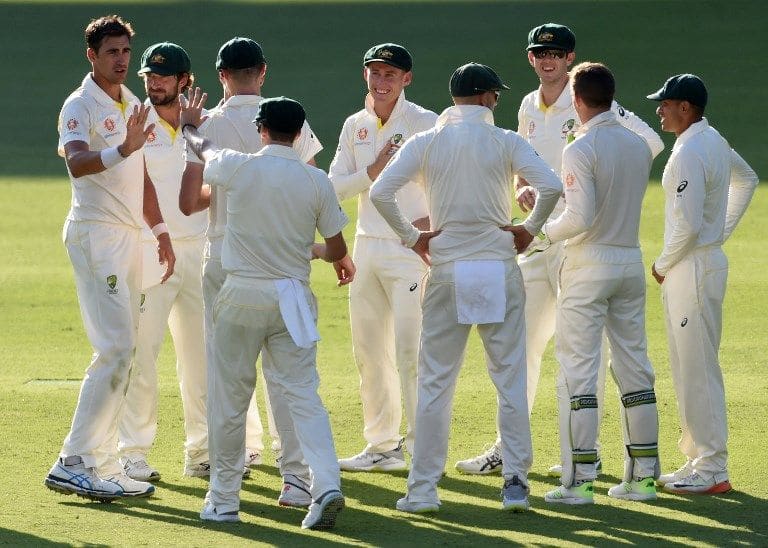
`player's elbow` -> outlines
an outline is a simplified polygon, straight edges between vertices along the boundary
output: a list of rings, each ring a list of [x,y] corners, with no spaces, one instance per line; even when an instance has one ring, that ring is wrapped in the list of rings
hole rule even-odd
[[[325,239],[326,245],[326,250],[324,259],[329,262],[333,262],[343,259],[347,254],[347,246],[342,234],[339,233],[334,236]]]

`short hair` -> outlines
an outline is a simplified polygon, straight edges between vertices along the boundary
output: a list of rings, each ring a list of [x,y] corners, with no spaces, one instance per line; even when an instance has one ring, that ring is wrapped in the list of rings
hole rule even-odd
[[[600,63],[590,62],[583,62],[574,67],[570,74],[571,84],[574,95],[577,95],[588,107],[595,108],[610,108],[614,99],[615,89],[615,81],[613,75],[607,66]]]
[[[301,127],[295,132],[293,133],[275,130],[270,128],[268,123],[266,121],[262,121],[258,123],[263,127],[267,128],[272,139],[272,140],[280,142],[289,143],[293,143],[297,138],[301,131]]]
[[[118,15],[110,15],[91,20],[85,30],[85,38],[87,46],[92,49],[97,53],[104,39],[108,36],[127,36],[130,42],[135,33],[130,23],[126,22]]]
[[[177,74],[177,79],[178,77],[179,79],[182,74],[187,74],[188,78],[187,86],[186,84],[180,91],[180,93],[186,93],[187,91],[188,90],[194,86],[194,82],[195,78],[194,74],[190,72],[191,73],[183,73]]]
[[[232,79],[240,84],[248,84],[259,77],[260,77],[265,67],[266,63],[260,63],[258,65],[241,69],[220,69],[220,71],[226,70]]]

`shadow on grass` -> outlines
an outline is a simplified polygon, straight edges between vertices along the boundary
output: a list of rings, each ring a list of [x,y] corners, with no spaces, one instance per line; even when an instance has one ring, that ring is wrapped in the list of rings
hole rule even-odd
[[[0,544],[5,545],[17,546],[20,545],[29,545],[45,547],[65,547],[72,546],[68,543],[53,542],[45,538],[33,535],[0,527]],[[90,545],[94,547],[98,545]]]

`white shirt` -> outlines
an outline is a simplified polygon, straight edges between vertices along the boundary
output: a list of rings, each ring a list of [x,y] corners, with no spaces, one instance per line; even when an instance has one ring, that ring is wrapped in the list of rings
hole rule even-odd
[[[149,124],[154,123],[155,127],[148,137],[144,147],[144,153],[147,170],[154,184],[164,221],[168,228],[172,241],[190,240],[204,237],[207,220],[206,212],[198,212],[186,217],[179,209],[179,194],[182,176],[185,166],[184,154],[185,142],[179,129],[173,127],[159,116],[153,105],[148,100],[144,102],[151,107],[147,122]],[[142,241],[155,243],[156,239],[145,224],[142,234]]]
[[[340,201],[359,195],[356,235],[392,239],[400,239],[374,207],[369,198],[369,189],[373,183],[367,172],[367,167],[374,163],[378,154],[391,139],[397,138],[398,143],[403,143],[414,134],[433,127],[438,115],[406,100],[402,92],[386,124],[380,127],[380,121],[373,109],[373,101],[369,93],[366,97],[364,109],[347,118],[342,128],[336,153],[328,172]],[[398,191],[396,197],[403,214],[411,221],[427,216],[427,205],[424,189],[410,181]]]
[[[656,271],[663,276],[686,255],[697,248],[721,245],[724,240],[726,215],[729,219],[728,236],[732,232],[748,205],[758,181],[755,173],[738,154],[733,151],[725,139],[704,118],[687,128],[677,139],[663,173],[662,183],[665,193],[665,219],[664,248],[655,263]],[[736,176],[732,178],[732,164]]]
[[[374,205],[408,247],[413,247],[420,234],[403,215],[395,198],[396,191],[412,180],[425,187],[432,228],[443,232],[429,242],[432,265],[461,260],[506,260],[516,257],[512,234],[499,228],[510,224],[513,176],[519,173],[540,193],[535,206],[524,226],[531,234],[538,232],[563,191],[560,180],[528,144],[514,132],[495,127],[491,110],[483,106],[464,105],[449,107],[440,115],[434,128],[418,134],[406,142],[376,180],[369,194]]]
[[[652,160],[651,152],[643,139],[619,123],[614,111],[606,111],[594,117],[583,125],[576,140],[566,146],[563,152],[562,171],[566,208],[557,218],[546,223],[543,229],[552,242],[566,240],[566,248],[592,244],[607,245],[639,249],[639,228],[642,203],[647,186]]]
[[[72,188],[71,208],[67,218],[74,221],[91,221],[121,224],[139,228],[144,225],[143,214],[144,161],[142,150],[138,150],[116,165],[101,172],[76,178],[69,172]],[[64,145],[74,141],[84,141],[91,151],[99,151],[122,144],[126,135],[126,121],[140,101],[125,86],[121,86],[121,103],[116,102],[97,85],[89,72],[81,84],[66,100],[59,115],[58,126],[59,133],[58,152],[60,156],[65,157]]]
[[[338,202],[332,185],[325,172],[304,162],[293,148],[280,145],[268,145],[255,154],[245,154],[231,150],[219,150],[211,161],[206,163],[204,177],[212,186],[226,193],[228,222],[225,233],[221,260],[224,271],[240,276],[271,279],[289,278],[309,282],[311,251],[316,229],[325,239],[338,234],[348,221]]]
[[[199,128],[200,133],[209,140],[218,148],[225,148],[245,153],[257,153],[262,147],[261,138],[253,121],[257,114],[263,97],[255,95],[235,95],[209,112],[209,117]],[[227,221],[227,209],[226,196],[217,189],[212,187],[207,236],[211,240],[223,237]],[[323,148],[305,120],[299,137],[293,144],[302,160],[309,161]],[[203,163],[194,153],[187,151],[187,162]],[[215,253],[216,246],[211,246],[211,252]]]
[[[564,147],[575,139],[576,134],[581,125],[574,106],[571,88],[568,83],[554,103],[548,107],[542,101],[540,88],[533,91],[523,98],[518,113],[518,133],[527,140],[550,167],[559,175],[562,170],[562,155]],[[619,122],[645,139],[654,158],[663,150],[664,145],[660,136],[640,118],[613,101],[611,109],[616,115]],[[552,218],[560,214],[566,205],[562,200],[555,209]]]

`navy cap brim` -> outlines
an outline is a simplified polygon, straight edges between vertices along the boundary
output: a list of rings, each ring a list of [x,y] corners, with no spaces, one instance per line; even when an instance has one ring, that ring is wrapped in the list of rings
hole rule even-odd
[[[158,74],[162,76],[168,76],[177,74],[176,72],[172,71],[165,67],[153,66],[148,66],[140,69],[136,74],[141,75],[147,73],[151,73]]]
[[[550,44],[534,44],[536,45],[531,45],[526,48],[526,51],[543,50],[543,49],[550,50],[559,50],[568,52],[567,48],[561,46]]]

